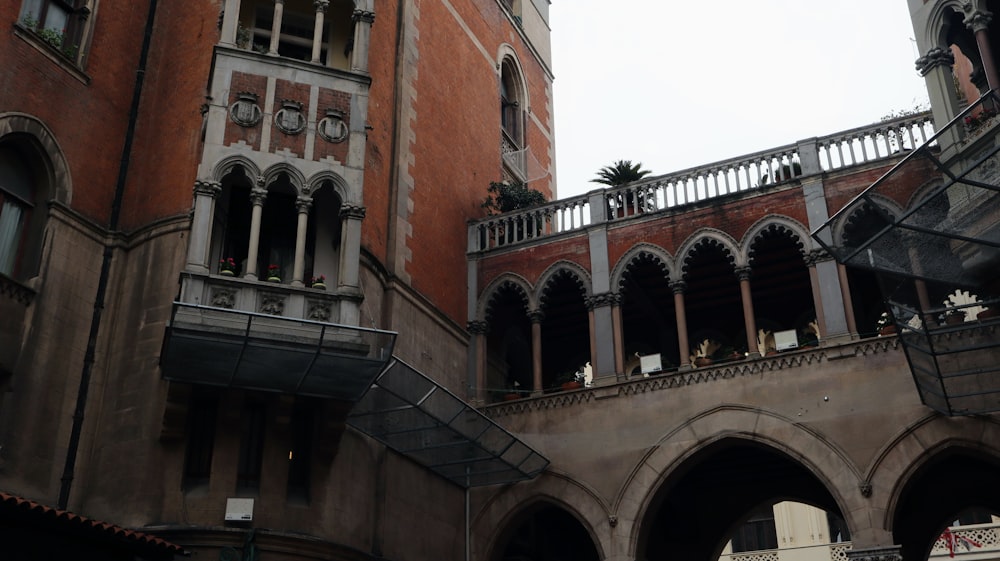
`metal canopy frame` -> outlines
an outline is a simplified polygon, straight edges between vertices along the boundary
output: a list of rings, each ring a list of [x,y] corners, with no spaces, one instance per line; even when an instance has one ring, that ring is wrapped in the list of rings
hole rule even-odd
[[[879,279],[881,291],[907,357],[915,383],[924,404],[946,415],[966,415],[1000,411],[1000,319],[994,316],[1000,309],[1000,110],[1000,96],[991,90],[940,130],[928,142],[917,148],[815,231],[812,236],[841,264],[873,270]],[[916,180],[923,184],[912,202],[901,212],[892,208]],[[957,290],[976,299],[956,301]]]
[[[173,381],[329,398],[353,402],[358,401],[391,358],[396,336],[393,332],[178,302],[174,302],[170,323],[167,327],[160,359],[162,378]]]
[[[396,357],[393,362],[377,377],[369,390],[348,416],[347,423],[463,488],[516,482],[533,478],[546,468],[550,461],[496,423],[431,379]]]

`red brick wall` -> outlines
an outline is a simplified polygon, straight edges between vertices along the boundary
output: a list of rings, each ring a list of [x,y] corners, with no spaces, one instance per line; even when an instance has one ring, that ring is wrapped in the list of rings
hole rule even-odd
[[[238,72],[234,72],[231,79],[230,97],[228,101],[228,107],[237,101],[240,92],[249,92],[257,95],[257,104],[263,109],[264,100],[266,93],[267,77],[263,76],[252,75]],[[229,119],[226,123],[224,142],[226,146],[232,145],[242,141],[256,150],[260,150],[260,136],[265,125],[273,128],[273,123],[268,122],[263,117],[258,124],[252,127],[243,127]]]
[[[476,292],[479,296],[489,283],[506,272],[513,272],[523,277],[534,285],[548,268],[559,261],[568,261],[578,264],[587,271],[591,271],[591,265],[588,238],[582,231],[581,235],[540,245],[527,247],[514,251],[491,256],[480,261],[478,269],[478,285]]]
[[[320,88],[319,93],[317,112],[313,117],[317,124],[326,117],[326,111],[331,108],[343,112],[343,121],[349,128],[350,124],[350,94],[325,88]],[[314,160],[319,160],[331,156],[341,163],[346,162],[349,144],[347,139],[341,142],[333,143],[326,141],[317,133],[314,146]]]
[[[302,104],[301,110],[304,116],[308,113],[308,106],[310,89],[308,85],[295,83],[284,80],[277,80],[276,83],[274,104],[271,109],[272,114],[276,114],[282,107],[282,100],[292,100]],[[287,149],[300,158],[304,156],[305,148],[305,136],[304,132],[292,135],[284,133],[272,124],[271,145],[271,152],[276,153]]]

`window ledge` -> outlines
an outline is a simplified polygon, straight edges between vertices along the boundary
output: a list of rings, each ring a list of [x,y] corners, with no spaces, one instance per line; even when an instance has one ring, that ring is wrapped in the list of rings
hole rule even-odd
[[[36,291],[28,286],[17,281],[1,273],[0,274],[0,295],[8,297],[22,304],[26,307],[30,305],[36,295]]]
[[[14,27],[14,34],[18,37],[25,41],[43,55],[76,79],[85,85],[89,85],[91,81],[90,77],[68,57],[56,48],[39,38],[37,34],[32,31],[19,22],[15,22]]]

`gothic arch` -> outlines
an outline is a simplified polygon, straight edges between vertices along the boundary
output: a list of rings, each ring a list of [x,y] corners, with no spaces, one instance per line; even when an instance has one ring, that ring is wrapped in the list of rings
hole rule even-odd
[[[512,287],[521,295],[526,311],[537,309],[538,305],[534,297],[534,291],[530,283],[523,277],[514,273],[507,272],[496,278],[488,284],[481,294],[477,304],[476,319],[479,321],[488,321],[488,314],[492,302],[502,288],[507,287]]]
[[[498,545],[498,540],[506,529],[526,510],[536,506],[540,503],[547,503],[563,509],[575,517],[588,532],[601,559],[608,559],[611,553],[598,537],[612,535],[608,506],[594,489],[568,476],[549,469],[533,481],[511,486],[493,495],[475,515],[471,524],[473,536],[488,536],[477,548],[475,558],[488,561],[491,553]]]
[[[48,196],[55,200],[68,205],[72,199],[72,179],[68,165],[54,134],[42,121],[35,117],[27,114],[14,112],[0,113],[0,141],[4,141],[7,137],[15,135],[24,135],[32,138],[31,149],[38,150],[39,162],[45,166],[45,172],[47,176],[43,179],[49,188]]]
[[[664,273],[666,278],[673,280],[679,279],[677,272],[675,259],[665,250],[655,245],[643,242],[636,245],[629,249],[618,261],[612,270],[610,287],[613,292],[620,290],[625,274],[637,258],[644,254],[651,256],[660,266]]]
[[[499,82],[503,79],[503,71],[505,64],[511,69],[511,75],[516,91],[516,99],[523,105],[523,110],[527,111],[530,106],[530,100],[524,73],[517,54],[512,45],[508,43],[502,43],[499,47],[497,52],[496,65],[498,84],[498,89],[503,85]]]
[[[216,181],[222,181],[225,176],[232,172],[235,167],[240,166],[244,169],[246,174],[252,181],[256,181],[261,175],[260,168],[249,158],[243,155],[233,155],[225,158],[216,163],[212,170],[212,178]]]
[[[944,49],[948,49],[949,46],[946,39],[946,32],[948,12],[956,12],[960,14],[966,14],[965,5],[970,0],[944,0],[933,6],[931,13],[927,19],[927,24],[923,32],[925,44],[930,48],[936,47]],[[984,9],[977,0],[973,0],[974,8],[976,10]]]
[[[771,214],[761,218],[750,227],[744,236],[740,245],[741,249],[740,260],[745,263],[750,264],[754,256],[754,242],[765,232],[787,232],[794,238],[798,240],[798,250],[804,258],[813,244],[807,228],[797,221],[785,216]]]
[[[328,181],[332,186],[333,190],[340,200],[347,204],[360,204],[362,201],[355,201],[350,198],[351,191],[345,180],[336,173],[329,171],[322,171],[313,175],[304,184],[303,192],[312,195],[322,188]]]
[[[868,194],[866,199],[866,203],[855,206],[850,213],[841,216],[837,219],[832,231],[833,239],[837,240],[836,244],[843,244],[845,241],[845,232],[847,228],[860,214],[866,208],[873,202],[894,219],[902,215],[903,211],[902,207],[893,200],[878,194]]]
[[[721,246],[723,253],[734,267],[746,266],[745,262],[739,261],[741,255],[738,242],[726,232],[712,228],[704,228],[697,231],[688,238],[680,247],[677,254],[677,264],[681,278],[686,274],[688,260],[695,249],[704,244]]]
[[[573,262],[566,260],[560,260],[548,267],[541,275],[535,287],[536,292],[534,296],[535,301],[542,303],[550,284],[557,276],[566,275],[570,275],[574,277],[578,286],[582,289],[584,298],[592,296],[592,284],[590,275],[584,268]]]
[[[779,414],[761,409],[732,404],[725,404],[705,411],[666,433],[635,466],[613,502],[612,512],[619,520],[618,535],[622,536],[627,551],[616,552],[630,558],[639,558],[638,546],[644,518],[652,515],[651,509],[661,487],[700,451],[725,439],[742,439],[769,447],[787,456],[814,476],[831,495],[853,531],[867,515],[865,500],[857,491],[860,473],[845,451],[816,431]],[[726,427],[753,427],[753,430],[736,430]]]
[[[289,164],[283,162],[271,166],[264,171],[262,175],[264,186],[269,189],[272,183],[276,181],[281,173],[287,173],[291,184],[296,190],[298,194],[302,194],[307,183],[306,179],[300,170]]]

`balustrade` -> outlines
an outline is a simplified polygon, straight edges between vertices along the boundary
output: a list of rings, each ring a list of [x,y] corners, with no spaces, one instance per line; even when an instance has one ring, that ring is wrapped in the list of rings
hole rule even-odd
[[[588,195],[559,200],[534,208],[512,212],[478,221],[469,225],[472,231],[470,252],[478,252],[496,249],[582,229],[596,222],[611,222],[632,219],[660,211],[682,207],[787,181],[799,176],[849,168],[889,158],[923,145],[934,133],[930,113],[926,112],[853,129],[795,144],[788,145],[672,173],[623,186],[594,191]],[[812,151],[819,159],[819,169],[811,169],[802,151]],[[594,207],[603,201],[603,209]]]

